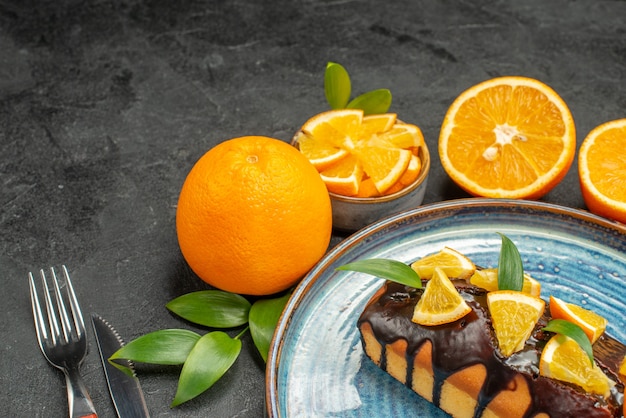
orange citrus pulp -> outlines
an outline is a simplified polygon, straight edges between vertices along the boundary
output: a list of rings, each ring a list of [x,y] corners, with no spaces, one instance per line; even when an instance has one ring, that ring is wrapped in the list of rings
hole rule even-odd
[[[397,192],[417,179],[422,168],[418,150],[424,145],[423,135],[417,126],[400,122],[394,113],[370,115],[364,116],[363,111],[356,109],[342,109],[323,112],[309,119],[295,136],[294,141],[298,148],[318,170],[329,191],[343,196],[373,197]]]
[[[576,145],[575,127],[571,113],[562,98],[551,88],[539,81],[523,77],[499,77],[477,84],[459,95],[449,108],[443,122],[439,139],[439,153],[443,167],[454,182],[471,195],[498,198],[521,198],[536,199],[546,194],[565,176],[573,161]]]
[[[556,319],[563,319],[573,323],[581,327],[593,344],[604,332],[608,323],[606,319],[600,315],[590,310],[581,307],[575,304],[569,303],[550,295],[549,305],[551,316]]]
[[[583,196],[588,209],[594,213],[626,224],[626,159],[623,152],[626,148],[626,118],[605,123],[592,130],[583,141],[579,153],[578,166],[580,183]]]

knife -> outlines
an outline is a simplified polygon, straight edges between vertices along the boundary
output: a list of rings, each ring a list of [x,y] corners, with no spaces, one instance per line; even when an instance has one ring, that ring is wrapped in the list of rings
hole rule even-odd
[[[129,368],[132,372],[132,376],[128,375],[109,363],[110,356],[123,346],[124,342],[116,331],[107,321],[97,314],[92,313],[92,323],[110,394],[118,416],[120,418],[149,418],[149,414],[142,390],[139,381],[135,375],[133,363],[127,360],[121,361],[117,360],[115,361]]]

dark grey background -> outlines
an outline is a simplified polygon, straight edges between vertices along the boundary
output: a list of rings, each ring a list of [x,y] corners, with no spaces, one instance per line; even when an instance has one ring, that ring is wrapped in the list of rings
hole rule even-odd
[[[187,171],[204,152],[224,139],[251,134],[272,136],[287,141],[307,118],[327,108],[323,92],[323,72],[327,60],[341,63],[351,72],[354,94],[377,88],[389,88],[393,94],[392,112],[422,128],[434,159],[425,203],[468,196],[449,181],[437,157],[437,139],[445,111],[459,93],[482,80],[501,75],[522,75],[536,78],[552,86],[569,104],[576,123],[578,144],[595,125],[626,116],[626,1],[476,1],[277,0],[185,1],[146,0],[54,1],[0,0],[0,265],[3,319],[0,323],[0,375],[2,416],[61,417],[68,413],[61,374],[47,365],[36,344],[28,298],[27,271],[63,263],[69,267],[85,312],[97,312],[111,321],[127,341],[153,330],[171,327],[194,328],[168,313],[163,305],[176,296],[206,287],[187,268],[178,250],[174,224],[177,196]],[[248,336],[243,338],[244,351],[230,372],[207,393],[176,409],[168,408],[175,393],[178,369],[142,369],[140,377],[152,416],[258,417],[263,415],[264,367]],[[94,345],[82,370],[101,418],[114,416]],[[584,209],[575,163],[562,183],[542,200]]]

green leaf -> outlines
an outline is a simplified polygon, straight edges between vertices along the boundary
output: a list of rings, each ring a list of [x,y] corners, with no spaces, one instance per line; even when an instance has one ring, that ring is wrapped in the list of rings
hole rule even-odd
[[[250,331],[255,345],[265,362],[267,362],[268,353],[277,323],[284,308],[292,293],[289,292],[281,297],[272,299],[258,300],[253,304],[249,314],[249,321]]]
[[[499,233],[502,242],[498,266],[498,290],[510,290],[521,291],[523,287],[523,263],[519,251],[513,242],[503,234]]]
[[[125,359],[133,361],[153,364],[172,365],[183,364],[196,343],[200,339],[200,335],[192,331],[181,329],[165,329],[146,334],[130,342],[115,352],[108,360],[115,364],[114,359]]]
[[[176,395],[170,406],[174,407],[192,399],[207,390],[225,374],[238,357],[242,346],[241,340],[232,338],[227,334],[221,331],[215,331],[205,335],[196,343],[184,364],[180,375]]]
[[[326,67],[324,81],[325,93],[327,101],[331,108],[332,109],[344,109],[350,98],[351,92],[351,82],[348,73],[343,66],[337,63],[329,62]]]
[[[543,329],[544,330],[564,335],[572,339],[577,342],[587,355],[592,365],[594,361],[592,345],[588,337],[580,326],[566,320],[560,319],[551,319]]]
[[[353,109],[361,109],[364,111],[364,115],[375,114],[382,114],[387,112],[391,105],[392,97],[390,90],[386,89],[378,89],[360,95],[351,101],[346,106],[346,108]]]
[[[167,309],[185,319],[196,324],[216,328],[231,328],[243,325],[247,322],[251,304],[243,297],[237,294],[216,290],[207,290],[194,292],[181,296],[169,302],[166,306]]]
[[[421,280],[417,272],[408,265],[399,261],[383,259],[369,259],[365,260],[360,260],[338,267],[337,270],[349,270],[369,274],[415,288],[421,288],[422,284]]]

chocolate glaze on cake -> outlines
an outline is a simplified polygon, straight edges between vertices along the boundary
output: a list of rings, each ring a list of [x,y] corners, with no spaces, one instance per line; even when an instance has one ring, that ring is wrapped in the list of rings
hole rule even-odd
[[[387,281],[383,289],[370,302],[359,319],[358,326],[366,322],[370,324],[373,333],[383,350],[379,366],[386,370],[384,350],[386,345],[403,338],[407,343],[406,353],[407,367],[405,385],[412,388],[412,369],[415,356],[424,342],[430,341],[432,345],[432,362],[434,379],[432,403],[439,406],[442,386],[447,378],[457,372],[475,364],[483,364],[488,372],[478,396],[474,417],[480,417],[488,404],[497,394],[511,385],[515,376],[523,375],[529,385],[532,402],[523,417],[531,417],[542,412],[554,417],[621,417],[624,387],[615,374],[615,359],[624,355],[624,345],[605,335],[593,345],[597,362],[617,384],[609,399],[588,394],[578,387],[547,378],[539,375],[539,361],[542,348],[552,334],[540,330],[550,319],[545,315],[539,322],[523,350],[507,358],[503,358],[497,349],[497,341],[493,331],[486,300],[486,291],[456,279],[454,284],[473,311],[464,317],[451,323],[437,326],[422,326],[411,321],[415,305],[424,291]],[[619,347],[622,351],[617,356],[611,346]]]

